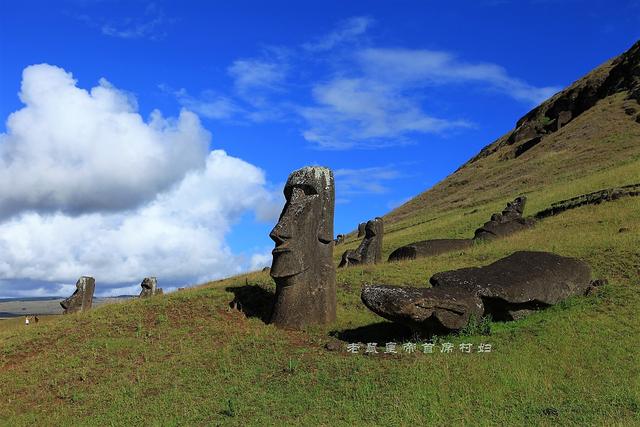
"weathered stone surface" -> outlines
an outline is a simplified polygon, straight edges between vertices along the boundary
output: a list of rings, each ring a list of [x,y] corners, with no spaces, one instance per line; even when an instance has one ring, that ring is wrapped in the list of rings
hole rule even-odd
[[[83,276],[76,282],[76,289],[72,295],[60,303],[60,304],[64,310],[64,314],[72,313],[76,312],[89,310],[92,306],[93,296],[95,289],[95,280],[93,277]]]
[[[364,236],[365,234],[366,222],[361,222],[363,223],[359,223],[358,228],[358,232],[357,237],[359,238]]]
[[[482,300],[473,293],[466,290],[453,287],[447,288],[421,288],[373,285],[364,287],[361,294],[361,299],[366,306],[375,313],[389,320],[405,324],[417,332],[436,333],[463,328],[469,321],[471,315],[481,316],[483,312]]]
[[[367,222],[365,228],[365,236],[358,248],[355,250],[349,250],[344,252],[339,266],[340,268],[360,264],[374,264],[379,263],[382,259],[382,243],[384,231],[382,218],[378,217]]]
[[[336,319],[336,306],[335,268],[333,262],[333,226],[335,199],[334,175],[329,169],[321,167],[305,167],[292,173],[289,177],[284,189],[286,203],[278,222],[270,234],[275,246],[270,274],[276,282],[276,293],[271,322],[279,327],[300,329],[308,325],[328,323]]]
[[[156,277],[148,277],[144,278],[141,284],[142,290],[138,297],[143,298],[148,297],[156,295],[163,295],[163,289],[157,287],[157,281]]]
[[[389,262],[405,259],[414,259],[422,257],[434,256],[444,253],[467,248],[473,245],[473,239],[435,239],[431,240],[422,241],[403,246],[393,251],[390,255],[388,259]]]
[[[475,231],[474,239],[483,239],[488,240],[503,237],[522,230],[528,229],[534,225],[534,220],[529,218],[523,218],[523,214],[526,202],[526,197],[521,196],[508,203],[502,213],[492,215],[490,220]]]
[[[427,334],[462,329],[473,315],[478,317],[488,315],[497,320],[514,320],[557,303],[571,296],[585,294],[590,285],[590,269],[587,264],[579,260],[544,252],[520,251],[486,266],[460,269],[435,274],[430,280],[433,288],[410,288],[379,286],[368,286],[363,289],[361,297],[365,305],[379,315],[390,320],[404,323],[416,330]]]

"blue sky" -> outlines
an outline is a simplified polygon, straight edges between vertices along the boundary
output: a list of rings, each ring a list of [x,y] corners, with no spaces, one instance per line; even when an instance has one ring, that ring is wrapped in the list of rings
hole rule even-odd
[[[337,178],[336,233],[351,231],[357,223],[385,213],[447,176],[484,146],[512,128],[516,120],[541,101],[611,57],[624,51],[640,38],[640,2],[636,1],[363,1],[236,1],[232,2],[79,0],[0,2],[0,166],[4,187],[0,184],[0,296],[65,294],[80,274],[102,274],[103,294],[133,290],[145,275],[156,275],[170,287],[215,278],[268,264],[272,243],[267,236],[281,205],[281,188],[291,170],[316,163],[333,169]],[[91,252],[82,242],[94,240]]]

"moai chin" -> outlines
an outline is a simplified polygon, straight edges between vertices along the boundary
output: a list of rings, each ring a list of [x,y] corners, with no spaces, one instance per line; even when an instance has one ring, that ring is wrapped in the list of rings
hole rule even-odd
[[[142,298],[149,297],[155,295],[163,295],[163,289],[157,287],[157,281],[156,277],[145,277],[141,284],[142,290],[138,297]]]
[[[291,173],[284,188],[286,202],[278,222],[271,232],[270,237],[275,243],[270,274],[276,283],[275,302],[270,322],[281,328],[301,329],[308,325],[325,324],[334,321],[336,316],[336,300],[335,267],[333,261],[333,228],[335,197],[334,177],[332,171],[323,167],[305,167]]]
[[[348,250],[343,253],[339,267],[346,267],[351,265],[366,264],[376,264],[382,261],[382,243],[384,231],[383,226],[383,218],[377,217],[367,222],[364,231],[364,238],[359,246],[356,250]]]
[[[95,280],[93,277],[83,276],[77,281],[75,292],[69,297],[60,303],[60,304],[64,310],[64,314],[72,313],[80,311],[88,311],[92,306],[93,296],[95,289]]]

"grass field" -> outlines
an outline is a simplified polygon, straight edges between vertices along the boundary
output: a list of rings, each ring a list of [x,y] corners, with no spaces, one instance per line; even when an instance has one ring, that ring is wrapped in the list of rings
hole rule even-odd
[[[534,228],[497,241],[476,244],[470,249],[429,258],[338,270],[338,318],[334,324],[301,331],[283,331],[265,323],[275,286],[266,272],[250,273],[167,295],[96,308],[90,312],[52,318],[28,329],[7,321],[0,322],[0,425],[299,425],[640,425],[640,198],[635,197],[574,209],[540,221]],[[466,237],[518,194],[528,195],[527,216],[556,201],[600,189],[640,182],[640,127],[621,112],[627,100],[617,95],[605,99],[518,159],[504,160],[501,147],[495,154],[467,165],[443,182],[385,217],[384,259],[399,246],[423,239]],[[517,250],[543,250],[579,258],[591,264],[593,278],[606,278],[610,283],[589,297],[576,297],[520,321],[488,324],[488,328],[472,328],[461,334],[434,338],[434,354],[422,353],[423,342],[367,310],[360,301],[360,290],[365,283],[427,286],[429,277],[439,271],[475,265],[486,265]],[[346,344],[378,342],[380,354],[348,354]],[[336,265],[343,250],[356,247],[359,242],[351,235],[333,251]],[[398,342],[399,354],[383,354],[386,342]],[[243,301],[243,312],[228,307],[234,297]],[[419,344],[415,353],[402,352],[402,343]],[[472,343],[474,352],[461,353],[459,344]],[[480,344],[491,344],[491,353],[475,352]],[[440,352],[446,342],[455,345],[451,353]],[[338,342],[339,346],[331,352],[324,345]]]
[[[99,308],[89,313],[61,317],[33,328],[0,330],[0,380],[5,398],[0,401],[0,422],[6,425],[24,425],[42,422],[61,425],[71,420],[81,424],[204,424],[265,425],[286,423],[304,425],[391,424],[610,424],[629,425],[640,423],[640,365],[638,358],[640,287],[638,276],[640,269],[640,200],[630,198],[593,207],[583,207],[543,221],[535,228],[500,241],[477,245],[467,251],[421,260],[339,270],[339,315],[336,324],[303,332],[284,332],[264,323],[258,316],[273,295],[274,286],[266,273],[248,274],[170,295]],[[434,354],[421,353],[365,356],[345,352],[347,342],[416,342],[367,310],[359,301],[360,286],[367,283],[426,285],[430,274],[450,268],[486,264],[519,249],[547,250],[584,259],[592,265],[594,277],[608,277],[610,284],[591,297],[578,297],[519,322],[491,324],[491,335],[438,337],[436,343],[492,343],[492,353],[440,353],[438,344]],[[248,317],[227,307],[240,288],[253,298],[257,317]],[[477,223],[476,218],[461,212],[455,217],[466,222],[461,231],[469,232]],[[334,335],[342,339],[341,351],[328,351],[323,347]],[[391,234],[385,247],[386,256],[395,243],[406,240],[400,232]],[[445,229],[451,218],[431,221],[434,227]],[[622,226],[631,227],[631,232],[617,233]],[[479,211],[492,211],[493,206],[482,206]]]

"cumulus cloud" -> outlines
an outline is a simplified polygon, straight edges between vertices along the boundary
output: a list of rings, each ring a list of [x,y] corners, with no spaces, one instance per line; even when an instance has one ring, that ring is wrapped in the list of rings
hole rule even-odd
[[[26,106],[9,116],[6,125],[7,132],[0,135],[0,219],[25,210],[54,212],[59,210],[71,214],[128,209],[150,200],[159,192],[165,190],[182,179],[187,171],[203,167],[210,137],[195,114],[185,110],[176,118],[164,118],[159,111],[154,111],[147,122],[138,114],[135,97],[114,87],[106,79],[101,79],[99,85],[87,91],[78,87],[71,74],[55,66],[41,64],[28,67],[24,70],[20,98]]]
[[[24,296],[67,293],[81,274],[96,277],[99,294],[116,294],[135,289],[144,276],[157,276],[165,288],[196,283],[245,271],[256,263],[256,258],[234,254],[224,240],[233,227],[248,211],[259,221],[275,221],[282,204],[282,197],[271,190],[261,169],[220,150],[208,152],[210,136],[193,113],[183,110],[178,118],[165,118],[156,110],[146,123],[137,112],[135,98],[104,81],[89,91],[78,88],[70,73],[47,64],[25,68],[20,96],[26,106],[11,115],[7,122],[7,132],[0,137],[0,295]]]
[[[159,195],[151,202],[133,211],[106,214],[96,213],[72,217],[59,213],[48,215],[37,213],[24,213],[0,224],[0,276],[4,281],[26,279],[51,283],[74,283],[80,275],[90,275],[96,278],[103,294],[111,288],[123,288],[124,284],[139,283],[143,277],[153,275],[168,283],[196,283],[241,272],[248,267],[246,260],[233,254],[223,239],[234,223],[245,211],[253,211],[263,220],[274,220],[282,201],[266,189],[264,173],[253,165],[217,150],[209,153],[204,170],[190,172],[175,188]]]

